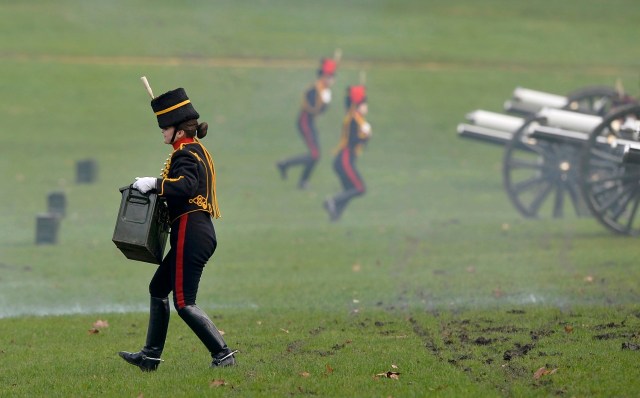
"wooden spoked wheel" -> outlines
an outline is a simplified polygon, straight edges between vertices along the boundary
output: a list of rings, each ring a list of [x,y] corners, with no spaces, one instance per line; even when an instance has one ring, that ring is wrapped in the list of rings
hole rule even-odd
[[[580,156],[583,149],[578,145],[555,141],[538,140],[530,137],[530,133],[539,125],[544,125],[544,118],[529,118],[515,134],[506,148],[503,164],[503,179],[505,188],[512,203],[521,214],[529,218],[539,218],[549,216],[556,218],[564,217],[568,209],[573,208],[573,212],[578,216],[584,216],[589,214],[581,195],[578,170]]]
[[[582,184],[582,192],[588,206],[593,214],[603,225],[617,233],[630,235],[640,235],[640,164],[627,163],[623,162],[624,146],[637,144],[640,131],[640,104],[624,106],[616,110],[604,118],[602,123],[596,127],[589,137],[588,145],[584,147],[580,165]]]

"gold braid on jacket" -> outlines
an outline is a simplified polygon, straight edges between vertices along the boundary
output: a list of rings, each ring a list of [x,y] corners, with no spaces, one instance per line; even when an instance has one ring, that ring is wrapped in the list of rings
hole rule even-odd
[[[334,153],[338,153],[349,146],[349,139],[351,131],[351,123],[354,119],[358,126],[358,139],[365,140],[369,137],[364,133],[362,129],[366,122],[363,116],[355,110],[355,106],[352,106],[344,117],[343,122],[342,130],[339,142],[337,146],[334,150]],[[358,142],[354,148],[355,153],[358,157],[362,152],[362,142]]]
[[[179,151],[187,151],[196,161],[202,165],[207,175],[205,188],[196,193],[196,196],[189,198],[186,203],[191,204],[178,210],[178,215],[199,209],[209,212],[215,218],[220,218],[221,215],[216,194],[216,176],[214,163],[210,154],[197,138],[191,143],[183,143],[176,149],[166,161],[161,175],[162,179],[160,184],[159,195],[164,196],[169,193],[172,183],[179,183],[185,176],[179,175],[173,178],[169,176],[173,157]],[[193,148],[194,145],[198,147]]]

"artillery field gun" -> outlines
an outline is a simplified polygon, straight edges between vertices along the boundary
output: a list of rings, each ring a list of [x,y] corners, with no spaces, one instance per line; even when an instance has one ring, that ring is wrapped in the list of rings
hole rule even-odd
[[[564,217],[567,207],[572,207],[577,216],[592,216],[617,234],[640,235],[640,220],[636,220],[640,203],[640,105],[626,97],[623,102],[612,94],[619,91],[600,88],[578,90],[589,95],[588,99],[572,98],[518,88],[513,94],[519,98],[517,112],[521,117],[481,110],[474,111],[466,115],[468,123],[459,124],[457,129],[460,137],[503,147],[503,182],[509,198],[518,211],[525,217],[536,218],[548,213],[555,218]],[[512,102],[506,101],[505,106],[513,109]],[[609,111],[603,115],[598,115],[605,108]]]

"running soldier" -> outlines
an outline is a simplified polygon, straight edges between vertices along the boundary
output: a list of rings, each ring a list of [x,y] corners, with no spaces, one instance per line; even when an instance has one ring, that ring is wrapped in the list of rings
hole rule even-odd
[[[334,83],[338,60],[330,58],[323,58],[321,62],[320,66],[317,72],[318,77],[315,83],[305,91],[297,121],[297,127],[302,138],[308,150],[306,153],[282,160],[276,164],[282,179],[286,179],[289,168],[295,166],[302,166],[303,170],[298,182],[298,189],[306,189],[311,175],[320,157],[320,150],[318,142],[318,133],[315,124],[315,118],[326,110],[331,100],[331,87]]]
[[[366,190],[364,182],[356,168],[356,159],[361,153],[372,134],[370,124],[364,119],[368,112],[366,89],[364,85],[358,85],[348,87],[345,102],[347,112],[343,123],[342,132],[333,165],[343,187],[343,191],[326,199],[323,206],[329,215],[331,221],[337,221],[341,216],[344,210],[351,199],[365,194]]]

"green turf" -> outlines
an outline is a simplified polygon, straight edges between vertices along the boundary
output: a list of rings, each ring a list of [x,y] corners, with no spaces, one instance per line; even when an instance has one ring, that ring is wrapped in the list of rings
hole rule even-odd
[[[637,26],[640,8],[633,0],[541,2],[487,1],[190,1],[187,6],[167,1],[42,1],[0,2],[0,115],[3,127],[0,165],[4,179],[0,210],[0,396],[201,396],[205,394],[247,396],[634,396],[638,352],[627,348],[639,343],[637,238],[616,236],[592,219],[524,220],[510,204],[501,182],[502,150],[458,138],[454,127],[474,108],[498,111],[517,85],[562,94],[587,85],[612,85],[620,77],[631,94],[638,94]],[[169,151],[162,140],[139,77],[146,74],[156,95],[182,85],[211,129],[204,141],[215,158],[222,218],[215,223],[220,247],[203,275],[198,300],[227,334],[229,345],[241,349],[238,368],[211,372],[204,349],[174,314],[163,364],[157,375],[142,374],[116,357],[118,349],[138,349],[144,341],[148,284],[154,266],[126,260],[110,240],[120,200],[118,189],[138,176],[157,175]],[[357,83],[361,70],[366,72],[373,137],[357,165],[367,184],[367,196],[354,200],[339,223],[328,223],[321,200],[340,189],[330,164],[343,113],[341,97],[347,85]],[[332,106],[318,122],[323,156],[307,192],[295,190],[297,171],[281,182],[273,163],[304,150],[294,125],[302,90],[312,82],[319,58],[343,50]],[[62,189],[69,203],[56,245],[34,245],[36,214],[46,211],[46,194]],[[98,161],[98,180],[93,184],[76,184],[76,161],[89,158]],[[96,319],[108,319],[110,326],[97,334],[86,333]],[[506,361],[504,353],[529,344],[534,348]],[[399,380],[375,378],[376,374],[394,370],[398,366]],[[542,367],[559,370],[536,380],[532,375]],[[217,378],[227,381],[224,387],[209,386]]]

